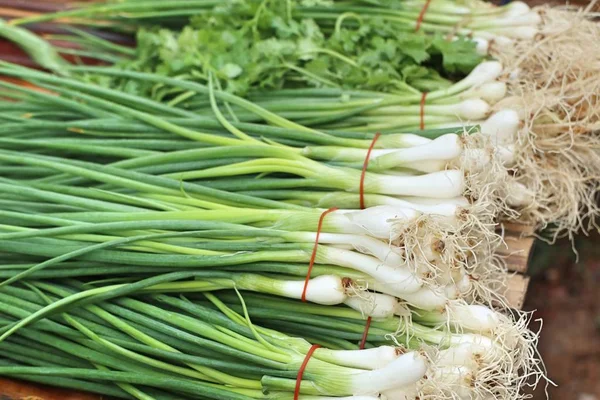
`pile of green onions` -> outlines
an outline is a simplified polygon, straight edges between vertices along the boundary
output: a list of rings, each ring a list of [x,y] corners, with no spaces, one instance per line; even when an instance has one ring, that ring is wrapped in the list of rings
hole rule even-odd
[[[426,95],[408,86],[396,93],[330,88],[290,88],[274,91],[252,91],[244,98],[223,90],[212,73],[197,79],[131,71],[113,67],[69,66],[60,61],[54,48],[22,29],[0,24],[0,32],[37,49],[37,61],[58,73],[42,72],[1,62],[0,74],[26,81],[36,89],[1,82],[0,117],[0,375],[134,399],[411,399],[514,399],[523,397],[522,389],[545,376],[535,352],[537,334],[528,330],[529,314],[508,311],[498,290],[506,272],[493,253],[503,241],[495,231],[498,217],[535,204],[534,196],[509,169],[516,166],[514,140],[521,123],[518,113],[494,106],[506,102],[500,63],[484,61],[464,79]],[[97,5],[56,14],[50,18],[124,18],[151,21],[160,14],[178,18],[209,12],[217,2],[192,0],[163,3],[146,0]],[[388,18],[407,28],[426,2],[415,0],[392,12],[374,2],[333,3],[328,7],[303,5],[294,11],[328,25],[340,15]],[[510,17],[532,26],[537,24],[520,3],[510,6],[477,10],[462,32],[486,39],[510,36],[496,24]],[[444,2],[432,4],[421,25],[424,32],[447,31],[471,9]],[[152,97],[129,93],[124,86],[101,85],[105,78],[152,88]],[[49,17],[34,17],[15,24],[42,20]]]
[[[542,18],[526,4],[520,1],[515,1],[499,6],[481,1],[459,2],[445,0],[441,1],[412,0],[395,2],[392,6],[380,1],[333,2],[329,4],[317,5],[301,5],[297,11],[302,17],[315,19],[321,24],[350,23],[364,19],[378,19],[395,23],[401,29],[407,31],[419,29],[429,33],[440,33],[450,36],[472,36],[483,53],[487,53],[490,40],[502,45],[508,44],[517,39],[533,39],[538,32],[538,26]],[[340,14],[344,16],[343,23],[339,18]]]
[[[44,190],[58,192],[65,190],[66,185],[78,185],[89,180],[137,191],[121,198],[79,191],[78,195],[134,205],[146,209],[168,211],[199,208],[246,207],[270,207],[282,201],[299,207],[338,207],[348,209],[359,208],[362,196],[364,205],[378,207],[359,212],[339,211],[326,220],[336,220],[338,213],[351,218],[360,229],[339,225],[330,233],[366,234],[374,238],[387,240],[409,255],[401,261],[389,261],[407,265],[411,271],[436,276],[441,265],[466,264],[467,274],[475,273],[473,266],[488,265],[497,237],[493,230],[494,201],[479,194],[473,181],[489,189],[505,170],[483,158],[495,156],[486,149],[473,149],[465,139],[453,133],[436,132],[437,138],[430,139],[408,134],[389,134],[377,139],[363,182],[361,195],[361,170],[373,139],[361,139],[320,132],[291,121],[246,100],[193,83],[181,83],[210,99],[214,115],[206,118],[140,97],[14,66],[7,66],[2,73],[29,79],[46,88],[64,94],[58,97],[3,84],[14,91],[31,97],[7,126],[13,136],[2,140],[8,149],[0,157],[7,163],[25,165]],[[235,123],[225,119],[217,102],[218,97],[226,98],[278,126],[270,127],[255,123]],[[98,172],[100,166],[66,158],[39,156],[22,157],[19,153],[34,148],[85,155],[91,154],[108,157],[101,168],[119,176],[119,180]],[[384,261],[390,257],[385,244],[368,245],[360,238],[345,239],[324,237],[332,243],[366,249]],[[120,130],[150,134],[154,127],[157,135],[150,141],[123,139],[96,139],[72,140],[72,135],[88,134],[107,137]],[[64,107],[60,121],[38,120],[50,114],[34,109],[41,98],[54,103],[53,109]],[[313,213],[312,236],[293,240],[313,243],[318,213]],[[70,99],[73,92],[97,108],[92,109]],[[246,223],[246,219],[237,220],[217,215],[209,218],[225,222]],[[179,186],[188,194],[203,196],[201,201],[181,197]],[[192,148],[180,140],[181,136],[194,140]],[[23,174],[24,170],[7,165],[6,170]],[[166,146],[176,146],[167,153],[155,151]],[[186,114],[187,118],[168,118],[169,114]],[[213,198],[214,189],[228,191]],[[114,221],[122,221],[130,216],[114,216]],[[478,200],[473,205],[466,199],[467,195]],[[474,171],[467,161],[477,160]],[[190,129],[197,125],[210,131]],[[477,181],[481,176],[492,181]],[[396,220],[390,227],[385,221]],[[319,163],[306,157],[324,160]],[[177,80],[166,80],[177,86]],[[29,118],[16,117],[27,113]],[[489,165],[498,167],[489,172]],[[287,146],[276,145],[272,139]]]
[[[33,280],[21,287],[5,287],[0,294],[4,324],[13,327],[2,335],[2,364],[0,374],[44,382],[52,375],[52,384],[85,389],[122,398],[291,399],[296,388],[295,380],[308,351],[314,350],[299,387],[300,399],[348,398],[358,400],[411,398],[428,395],[438,398],[513,398],[518,395],[519,372],[531,366],[520,352],[530,347],[532,338],[505,321],[505,317],[485,309],[477,310],[482,322],[453,332],[435,326],[442,319],[436,314],[414,313],[423,323],[391,318],[378,318],[366,337],[366,349],[360,350],[349,340],[360,326],[362,314],[346,309],[305,305],[252,296],[245,302],[239,292],[217,296],[206,292],[199,298],[174,297],[160,292],[177,291],[177,283],[165,284],[176,275],[168,273],[132,283],[101,286],[93,282],[85,284],[71,279],[51,283]],[[251,323],[254,318],[266,322],[265,327]],[[308,341],[326,346],[315,350]],[[42,350],[38,357],[27,357]],[[502,332],[503,325],[512,327]],[[292,334],[280,333],[281,328]]]
[[[398,102],[398,97],[390,94],[355,92],[349,105],[340,105],[339,98],[347,95],[350,90],[332,90],[338,83],[312,75],[297,65],[288,65],[291,81],[307,81],[321,89],[285,91],[272,98],[272,93],[251,93],[252,100],[291,118],[301,118],[304,124],[318,124],[329,128],[372,133],[376,129],[386,131],[455,126],[458,120],[479,123],[476,113],[487,113],[484,100],[498,116],[491,122],[504,121],[502,145],[506,146],[519,186],[517,190],[507,190],[506,197],[520,191],[525,192],[529,204],[510,216],[549,231],[553,239],[561,235],[593,229],[595,217],[599,214],[595,199],[598,158],[597,112],[595,61],[587,61],[587,54],[597,54],[598,25],[589,20],[592,13],[545,7],[531,8],[519,1],[499,6],[479,1],[461,2],[416,0],[396,2],[365,1],[323,2],[286,2],[282,7],[290,19],[314,21],[325,34],[333,36],[344,30],[379,24],[391,25],[405,36],[419,33],[475,42],[479,53],[502,61],[505,68],[499,81],[448,99],[427,99],[424,118],[418,116],[419,100],[411,99],[402,107],[384,102],[380,109],[372,103],[379,101]],[[272,5],[268,1],[262,6],[260,1],[222,2],[191,0],[168,2],[131,0],[88,5],[56,14],[28,17],[11,21],[11,29],[33,22],[57,19],[106,30],[117,31],[126,28],[156,26],[171,29],[178,29],[189,24],[190,17],[215,13],[223,15]],[[96,56],[109,63],[118,63],[138,58],[132,49],[114,44],[80,30],[72,30],[73,35],[57,35],[48,37],[58,41],[54,48],[67,54],[78,54],[83,57]],[[0,23],[0,34],[21,44],[42,65],[59,72],[63,66],[43,42],[22,32],[5,29]],[[419,96],[407,83],[397,79],[393,95]],[[182,96],[171,101],[202,110],[207,104],[188,98],[182,90]],[[435,84],[442,86],[445,79],[422,82],[430,91]],[[206,74],[193,72],[186,79],[205,81]],[[159,99],[169,93],[158,88],[153,94]],[[356,61],[337,53],[350,65],[357,66]],[[82,48],[61,48],[66,41]],[[505,91],[509,97],[494,105],[498,98]],[[318,115],[306,106],[319,104]],[[247,113],[240,112],[239,119],[250,117]],[[293,102],[281,105],[284,98]],[[577,112],[568,112],[573,106]]]
[[[516,39],[532,39],[538,32],[540,16],[522,1],[515,1],[502,6],[497,6],[481,1],[472,1],[461,4],[448,0],[429,2],[425,0],[395,1],[391,4],[380,1],[368,1],[354,0],[342,2],[299,2],[293,7],[288,2],[289,12],[295,17],[313,19],[324,26],[328,26],[332,29],[341,24],[354,24],[363,19],[372,19],[392,22],[402,31],[412,31],[419,28],[428,33],[439,33],[450,35],[473,36],[478,42],[483,52],[487,52],[490,40],[505,45]],[[90,24],[104,28],[109,27],[116,30],[125,30],[132,25],[123,27],[123,23],[131,24],[133,20],[140,24],[177,25],[185,24],[189,18],[199,14],[210,13],[214,7],[235,7],[235,1],[224,2],[211,0],[178,0],[167,3],[156,0],[127,0],[116,2],[107,2],[44,15],[24,17],[14,23],[20,25],[51,20],[62,19],[72,22]]]
[[[503,396],[508,399],[523,386],[523,374],[539,368],[530,354],[536,338],[520,322],[481,305],[469,305],[473,300],[492,301],[486,279],[492,280],[493,222],[485,223],[485,214],[465,198],[465,170],[445,168],[463,163],[461,140],[455,133],[436,132],[436,140],[405,134],[385,134],[378,142],[384,152],[375,152],[364,182],[366,209],[359,211],[361,162],[373,140],[352,134],[326,133],[296,123],[249,101],[197,84],[181,83],[207,97],[214,113],[210,118],[183,114],[181,109],[114,90],[6,64],[0,72],[31,81],[52,94],[3,83],[7,96],[20,101],[6,103],[4,150],[0,151],[3,173],[0,248],[6,262],[0,269],[8,305],[28,298],[35,303],[3,308],[5,319],[2,339],[35,337],[53,315],[65,320],[70,333],[53,325],[52,335],[38,345],[54,346],[58,334],[61,351],[73,357],[108,348],[111,355],[82,368],[79,358],[65,365],[47,360],[41,365],[4,367],[0,374],[41,381],[38,375],[59,377],[64,386],[81,387],[90,379],[90,388],[104,393],[139,398],[198,395],[207,398],[234,398],[233,392],[241,398],[293,398],[294,380],[310,346],[279,331],[352,354],[316,350],[316,363],[305,372],[312,382],[301,387],[302,396],[409,396]],[[261,365],[278,362],[286,373],[260,369],[250,378],[233,367],[199,368],[197,353],[188,354],[158,331],[134,330],[113,317],[92,328],[75,316],[83,310],[101,312],[104,302],[114,298],[117,305],[130,305],[147,316],[200,336],[210,334],[186,324],[211,323],[210,340],[228,344],[233,342],[266,356]],[[223,117],[221,102],[245,107],[273,125],[231,122]],[[305,300],[320,308],[281,314],[282,298]],[[368,316],[375,329],[366,335],[365,350],[358,350],[356,339]],[[193,302],[163,296],[151,297],[161,293],[205,293]],[[337,338],[317,315],[335,318],[343,329]],[[390,365],[372,365],[371,350],[391,355]],[[452,143],[459,145],[450,157],[429,158],[439,142],[443,155]],[[227,295],[232,288],[244,299],[260,299],[245,305]],[[319,229],[324,202],[343,208],[326,214]],[[207,306],[225,314],[205,322]],[[425,173],[419,163],[439,163],[439,169]],[[255,316],[266,328],[252,327],[247,316]],[[170,307],[181,308],[192,316],[180,317]],[[305,281],[315,247],[314,267]],[[71,346],[89,345],[92,352]],[[277,144],[280,136],[291,141]],[[139,379],[140,373],[153,379]]]

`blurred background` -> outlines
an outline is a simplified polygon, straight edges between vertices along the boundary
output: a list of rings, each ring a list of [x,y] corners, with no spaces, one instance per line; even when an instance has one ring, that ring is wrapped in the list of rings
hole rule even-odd
[[[563,240],[552,246],[538,240],[536,242],[528,273],[532,276],[523,310],[534,311],[533,319],[543,319],[543,329],[539,344],[539,350],[545,362],[549,376],[558,386],[548,388],[551,399],[562,400],[600,400],[600,235],[596,234],[588,237],[577,237],[574,244],[567,240]],[[535,394],[534,399],[539,400],[547,398],[542,387]],[[573,247],[578,251],[578,260],[573,250]],[[534,322],[532,328],[539,327],[539,323]]]

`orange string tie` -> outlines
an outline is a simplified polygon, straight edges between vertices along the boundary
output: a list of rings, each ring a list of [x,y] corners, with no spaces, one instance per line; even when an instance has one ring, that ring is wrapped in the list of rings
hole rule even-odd
[[[422,95],[420,103],[420,130],[424,130],[425,128],[425,106],[427,94],[425,91]]]
[[[311,347],[307,353],[303,362],[298,372],[294,393],[294,400],[298,400],[299,398],[301,384],[303,375],[306,368],[310,359],[314,352],[316,350],[322,346],[315,344],[311,346]]]
[[[420,13],[416,22],[415,31],[416,32],[418,32],[419,31],[425,15],[430,4],[431,0],[427,0],[424,5]]]
[[[325,216],[330,213],[339,209],[334,207],[327,210],[322,213],[319,219],[316,235],[315,241],[310,260],[301,298],[302,302],[306,302],[306,294],[309,281],[311,277],[311,273],[313,268],[316,257],[318,246],[320,234]]]
[[[366,320],[365,327],[361,341],[359,347],[361,350],[365,348],[365,345],[367,340],[368,334],[372,319],[370,315]]]
[[[359,188],[360,206],[361,209],[365,209],[364,192],[364,182],[368,165],[370,160],[370,156],[376,142],[381,135],[380,133],[376,133],[367,152],[366,157],[364,161],[361,175],[360,180]]]

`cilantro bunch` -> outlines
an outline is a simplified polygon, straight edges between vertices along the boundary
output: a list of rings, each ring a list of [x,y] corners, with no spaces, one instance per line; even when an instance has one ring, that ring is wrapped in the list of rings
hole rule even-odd
[[[131,70],[149,72],[206,82],[210,73],[217,77],[222,89],[240,95],[245,95],[250,91],[302,87],[326,87],[347,88],[395,93],[436,90],[451,85],[449,78],[460,77],[472,70],[481,60],[472,42],[463,38],[449,42],[440,34],[422,34],[398,29],[395,23],[386,19],[371,18],[364,21],[357,20],[332,26],[317,24],[314,19],[299,17],[295,10],[298,2],[290,1],[239,0],[226,2],[192,18],[189,24],[180,30],[160,28],[147,28],[139,30],[137,52],[134,59],[121,62],[120,67]],[[129,82],[123,84],[128,91],[149,92],[151,88],[143,88]]]

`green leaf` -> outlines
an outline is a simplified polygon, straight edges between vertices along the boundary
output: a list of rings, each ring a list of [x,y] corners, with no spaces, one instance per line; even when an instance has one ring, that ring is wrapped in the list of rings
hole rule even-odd
[[[460,72],[465,74],[469,72],[478,64],[483,60],[483,57],[476,52],[476,44],[472,41],[463,38],[453,41],[449,41],[440,35],[436,35],[432,41],[432,45],[442,56],[444,69],[450,73]]]
[[[333,20],[328,22],[302,18],[295,10],[302,7],[334,7],[338,4],[330,0],[282,0],[230,0],[219,4],[210,12],[198,14],[180,32],[163,29],[147,29],[139,32],[136,59],[120,64],[122,68],[194,79],[205,84],[210,70],[217,76],[222,89],[242,96],[251,90],[268,90],[301,85],[320,86],[325,82],[343,88],[396,92],[403,89],[405,83],[421,90],[432,90],[449,85],[447,77],[460,78],[480,62],[482,57],[476,54],[475,44],[466,39],[448,41],[441,35],[431,35],[413,32],[401,23],[381,18],[356,19],[352,17],[337,30],[332,29]],[[159,96],[151,85],[114,80],[108,83],[139,94]],[[355,2],[363,7],[391,7],[389,2],[382,1]],[[401,8],[402,0],[394,0],[394,4]],[[179,93],[169,93],[169,97]]]
[[[237,77],[242,73],[242,69],[239,65],[231,63],[226,63],[220,70],[220,72],[228,78],[232,79]]]

